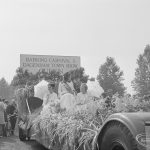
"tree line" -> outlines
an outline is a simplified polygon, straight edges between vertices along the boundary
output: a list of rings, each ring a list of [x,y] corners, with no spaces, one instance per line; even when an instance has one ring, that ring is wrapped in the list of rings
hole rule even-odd
[[[107,57],[106,60],[106,62],[100,66],[99,71],[97,78],[100,84],[103,88],[106,94],[108,93],[108,95],[117,93],[121,96],[123,96],[126,92],[126,88],[123,83],[122,81],[124,80],[123,75],[123,71],[121,71],[119,66],[116,63],[113,57]],[[133,80],[131,81],[131,85],[135,92],[135,95],[141,98],[145,96],[149,96],[150,94],[150,45],[146,45],[146,46],[143,53],[139,55],[136,62],[138,67],[135,70],[135,76]]]
[[[0,99],[12,99],[14,94],[14,90],[13,86],[12,86],[9,84],[8,83],[5,79],[4,77],[0,79]]]
[[[16,74],[13,78],[10,84],[9,85],[5,79],[6,78],[1,78],[0,81],[0,96],[4,98],[8,98],[13,97],[13,93],[16,88],[24,87],[28,82],[35,85],[37,83],[43,78],[48,81],[51,80],[56,81],[54,82],[59,83],[60,80],[61,82],[62,77],[60,73],[55,71],[47,72],[43,71],[45,70],[40,71],[35,74],[30,73],[26,69],[25,71],[21,68],[16,69]],[[114,58],[110,57],[107,57],[105,62],[99,67],[99,72],[97,76],[97,79],[100,85],[104,90],[105,95],[110,95],[110,96],[117,93],[120,95],[118,96],[123,96],[126,92],[126,88],[123,83],[124,77],[124,73],[116,63]],[[137,63],[138,67],[135,70],[135,76],[131,84],[138,97],[142,97],[146,95],[150,95],[150,45],[146,45],[146,46],[143,53],[139,55],[137,59]],[[76,91],[79,92],[80,90],[80,84],[83,82],[87,82],[89,78],[89,76],[85,74],[85,71],[82,67],[80,68],[69,72],[72,74],[72,78]],[[93,78],[90,79],[93,80]]]
[[[123,96],[126,92],[126,88],[123,83],[122,81],[124,80],[123,75],[123,71],[121,71],[119,66],[116,63],[113,57],[107,57],[106,60],[106,62],[100,66],[99,71],[97,78],[100,84],[104,90],[106,94],[113,94],[117,93],[121,96]],[[138,67],[135,70],[135,76],[133,80],[131,81],[131,85],[135,92],[135,96],[136,95],[141,98],[145,96],[149,96],[150,94],[150,45],[146,45],[146,46],[143,53],[139,55],[137,59],[137,63]]]

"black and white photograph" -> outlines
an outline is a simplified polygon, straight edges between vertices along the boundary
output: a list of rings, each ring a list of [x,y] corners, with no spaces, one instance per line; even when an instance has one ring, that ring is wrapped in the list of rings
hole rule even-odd
[[[150,150],[150,0],[0,0],[0,150]]]

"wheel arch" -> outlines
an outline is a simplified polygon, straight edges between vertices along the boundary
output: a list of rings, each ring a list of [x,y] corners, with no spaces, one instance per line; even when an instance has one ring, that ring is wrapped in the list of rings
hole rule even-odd
[[[114,122],[122,124],[124,126],[130,131],[134,138],[136,138],[136,137],[139,133],[143,133],[144,132],[144,128],[143,123],[141,120],[136,120],[138,119],[133,120],[133,118],[128,115],[127,116],[123,114],[115,114],[111,116],[105,121],[105,122],[101,128],[98,134],[96,141],[96,142],[99,146],[101,143],[101,139],[104,133],[104,132],[109,124],[114,123]],[[139,148],[142,148],[140,147],[142,146],[138,145]]]

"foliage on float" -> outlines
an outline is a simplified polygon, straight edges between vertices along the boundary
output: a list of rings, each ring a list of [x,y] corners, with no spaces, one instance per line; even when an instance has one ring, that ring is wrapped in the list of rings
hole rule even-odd
[[[49,148],[53,149],[56,145],[61,147],[62,150],[78,150],[82,149],[91,150],[93,146],[94,148],[95,142],[95,140],[101,127],[104,122],[108,117],[110,115],[117,112],[136,112],[141,111],[150,110],[150,104],[141,102],[140,103],[130,97],[126,96],[119,98],[117,94],[113,96],[112,101],[112,105],[108,108],[105,102],[105,99],[100,99],[95,101],[91,101],[91,103],[75,107],[74,110],[68,111],[61,110],[58,103],[55,107],[45,107],[41,113],[34,121],[34,128],[36,132],[37,136],[40,133],[48,135],[49,144]],[[59,147],[56,148],[59,149]]]
[[[101,101],[93,101],[89,104],[88,104],[80,106],[75,106],[74,110],[68,111],[64,111],[59,109],[59,103],[57,106],[53,107],[48,107],[44,108],[40,115],[34,120],[34,128],[37,134],[40,132],[44,133],[48,133],[46,134],[49,135],[49,142],[50,140],[49,148],[53,148],[53,146],[58,145],[59,142],[61,146],[64,150],[69,149],[79,149],[85,147],[91,149],[92,143],[93,143],[100,128],[104,119],[98,112],[98,109],[102,111],[105,107],[105,104]],[[53,144],[56,143],[58,144]]]

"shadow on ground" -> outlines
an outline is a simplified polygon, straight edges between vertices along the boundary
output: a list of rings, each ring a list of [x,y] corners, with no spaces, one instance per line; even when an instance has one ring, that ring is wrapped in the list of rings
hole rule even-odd
[[[25,142],[20,141],[18,137],[16,136],[12,136],[8,137],[0,138],[0,150],[48,150],[34,140],[28,141],[23,141]]]
[[[25,144],[31,146],[32,149],[35,150],[49,150],[47,149],[43,146],[34,140],[29,140],[31,141],[24,141]]]

